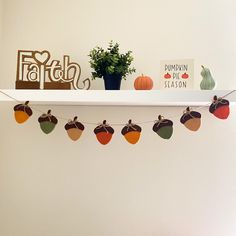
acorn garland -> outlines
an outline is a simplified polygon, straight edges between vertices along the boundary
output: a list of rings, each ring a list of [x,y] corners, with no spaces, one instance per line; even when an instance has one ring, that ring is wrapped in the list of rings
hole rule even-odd
[[[221,98],[217,98],[217,96],[214,96],[213,101],[209,108],[209,112],[213,114],[216,117],[220,119],[227,119],[230,113],[230,111],[229,104],[230,104],[228,100]]]
[[[185,111],[184,112],[184,113],[181,118],[180,121],[186,128],[192,131],[196,131],[200,128],[201,124],[201,114],[199,112],[195,111],[191,111],[190,108],[191,107],[187,107]]]
[[[66,129],[68,136],[72,139],[70,140],[77,141],[79,139],[82,134],[82,132],[83,132],[85,128],[83,124],[77,121],[77,117],[78,116],[74,117],[74,119],[69,121],[65,126],[65,131]]]
[[[224,120],[228,118],[230,113],[229,101],[223,98],[218,97],[214,95],[213,101],[209,108],[209,112],[213,114],[216,117]],[[196,131],[200,129],[201,123],[201,115],[199,112],[191,110],[190,107],[187,107],[184,112],[180,119],[180,121],[185,127],[191,131]],[[165,139],[170,139],[173,134],[173,122],[170,120],[164,118],[163,116],[159,115],[152,128],[152,130],[162,138]],[[139,125],[132,123],[131,118],[126,125],[122,128],[121,133],[124,137],[127,142],[131,144],[136,144],[139,140],[141,136],[142,129]],[[99,124],[94,130],[98,142],[104,145],[108,144],[111,140],[114,133],[114,129],[104,120],[103,123]],[[85,128],[83,124],[78,121],[78,117],[76,115],[73,120],[68,121],[64,127],[68,135],[71,140],[76,141],[80,138]],[[25,122],[32,116],[33,112],[29,105],[29,101],[24,102],[26,103],[14,105],[14,116],[17,123],[21,124]],[[39,124],[42,131],[46,134],[51,133],[55,128],[58,122],[57,118],[51,114],[51,110],[48,110],[48,112],[41,115],[38,119]]]
[[[142,129],[141,127],[135,124],[133,124],[131,118],[126,125],[122,130],[121,133],[130,144],[135,144],[139,141]]]
[[[39,124],[40,122],[40,127],[42,131],[46,134],[47,134],[51,133],[54,129],[56,125],[58,122],[57,118],[51,114],[51,110],[48,110],[47,114],[42,114],[38,119]]]
[[[33,113],[31,108],[28,106],[29,102],[30,101],[27,101],[23,104],[19,104],[15,106],[14,107],[14,111],[15,119],[17,122],[17,123],[21,124],[28,120],[29,117],[32,116]]]
[[[158,118],[158,119],[153,126],[153,131],[157,133],[161,138],[166,139],[170,139],[173,133],[173,122],[170,120],[166,119],[165,120],[163,116],[159,115]]]

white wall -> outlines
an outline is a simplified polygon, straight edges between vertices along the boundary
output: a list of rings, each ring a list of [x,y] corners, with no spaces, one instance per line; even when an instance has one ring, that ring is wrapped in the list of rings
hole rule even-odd
[[[236,113],[234,106],[229,121],[220,121],[211,116],[207,110],[203,110],[203,123],[200,131],[192,134],[178,123],[183,108],[177,108],[51,107],[54,113],[72,117],[77,113],[82,120],[96,122],[105,119],[114,122],[125,122],[130,118],[138,121],[154,119],[159,114],[166,116],[176,116],[174,137],[167,143],[151,131],[152,124],[144,125],[141,142],[134,146],[130,146],[119,133],[122,127],[115,127],[115,134],[111,143],[104,147],[98,144],[92,131],[95,126],[87,126],[82,138],[76,143],[72,143],[67,137],[63,129],[64,121],[60,121],[56,130],[50,136],[43,135],[38,126],[37,117],[41,114],[36,114],[23,126],[15,124],[12,111],[13,103],[2,103],[0,107],[1,116],[0,131],[0,236],[63,236],[67,235],[102,236],[118,235],[131,236],[152,236],[156,235],[171,236],[223,236],[236,236],[236,202],[235,171],[236,161],[234,151]],[[110,1],[104,0],[54,1],[4,0],[3,59],[0,83],[0,88],[14,88],[16,61],[16,53],[18,49],[48,49],[56,59],[67,53],[81,64],[84,77],[88,77],[90,73],[87,54],[90,49],[96,45],[105,46],[110,39],[118,41],[124,50],[133,49],[137,74],[143,72],[149,74],[157,81],[159,73],[159,63],[160,59],[185,58],[196,58],[196,78],[200,83],[199,68],[201,64],[209,66],[218,82],[218,89],[233,89],[236,84],[235,58],[236,54],[235,4],[234,0],[216,1],[169,1]],[[122,85],[124,89],[131,89],[135,75]],[[103,88],[102,80],[97,80],[92,87],[98,89]],[[50,107],[39,107],[45,111]]]

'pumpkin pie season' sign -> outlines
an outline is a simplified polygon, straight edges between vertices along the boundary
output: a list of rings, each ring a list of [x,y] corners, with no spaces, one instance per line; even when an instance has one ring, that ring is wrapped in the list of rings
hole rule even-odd
[[[160,84],[160,88],[163,89],[193,89],[194,81],[194,60],[192,59],[186,59],[184,60],[167,60],[161,61],[161,67],[160,73],[161,73],[160,77],[161,79]]]

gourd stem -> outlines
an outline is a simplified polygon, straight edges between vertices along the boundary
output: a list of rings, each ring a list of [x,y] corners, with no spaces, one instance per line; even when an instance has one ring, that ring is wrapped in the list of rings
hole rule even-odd
[[[162,116],[160,114],[158,117],[158,120],[162,120]]]
[[[128,122],[130,125],[132,122],[131,118]]]
[[[202,65],[200,66],[204,69],[206,68]]]
[[[77,118],[79,117],[75,116],[74,119],[74,121],[77,121]]]
[[[105,125],[106,124],[106,120],[103,120],[103,124]]]
[[[51,110],[48,110],[47,114],[50,115],[51,114]]]
[[[190,107],[187,107],[186,110],[188,113],[190,111]]]
[[[26,101],[25,103],[26,107],[29,103],[29,101]]]

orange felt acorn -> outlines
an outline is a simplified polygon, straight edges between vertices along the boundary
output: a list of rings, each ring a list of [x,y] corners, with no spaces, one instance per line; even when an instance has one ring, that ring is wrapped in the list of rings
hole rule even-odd
[[[84,129],[84,125],[81,123],[77,121],[77,115],[72,122],[72,120],[68,122],[65,126],[65,130],[66,130],[69,137],[74,141],[78,140],[82,134],[82,133]]]
[[[25,104],[19,104],[14,107],[14,111],[15,119],[19,124],[21,124],[28,120],[28,119],[33,113],[31,109],[28,105],[29,101],[26,101]]]
[[[101,144],[105,145],[109,143],[111,139],[114,132],[114,130],[111,126],[106,123],[106,120],[104,120],[102,124],[98,125],[94,130],[95,136],[96,134],[97,139]]]
[[[141,134],[141,130],[142,130],[140,126],[137,125],[132,123],[132,120],[129,120],[128,124],[123,128],[121,132],[122,134],[125,138],[130,144],[136,144],[139,140]]]
[[[217,96],[214,96],[213,101],[209,108],[209,112],[213,114],[215,116],[220,119],[227,119],[230,113],[229,102],[228,100],[221,98],[217,98]]]

